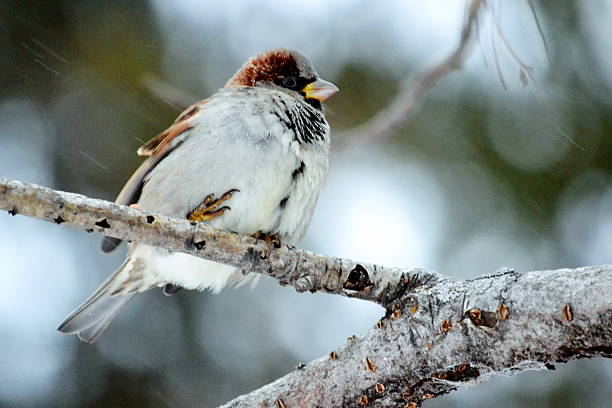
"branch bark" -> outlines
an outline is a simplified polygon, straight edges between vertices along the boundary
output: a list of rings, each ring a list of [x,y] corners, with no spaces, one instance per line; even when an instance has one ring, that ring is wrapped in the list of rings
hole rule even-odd
[[[20,214],[103,235],[165,248],[177,252],[181,252],[237,267],[245,273],[253,272],[270,276],[278,280],[281,285],[291,285],[299,292],[309,291],[314,292],[320,291],[372,301],[386,307],[399,293],[420,285],[445,279],[441,274],[416,268],[404,269],[376,265],[333,257],[326,257],[301,249],[285,245],[270,252],[266,243],[249,236],[218,230],[207,225],[150,213],[77,194],[58,191],[33,184],[0,178],[0,210],[4,210],[13,215]]]
[[[6,210],[12,215],[21,214],[68,226],[127,240],[155,245],[236,266],[245,272],[257,272],[273,277],[283,285],[291,285],[298,291],[320,291],[377,302],[388,310],[386,316],[361,338],[350,338],[346,345],[271,384],[228,403],[223,407],[360,407],[415,407],[423,401],[451,391],[462,385],[479,383],[496,374],[508,374],[532,368],[548,368],[551,364],[577,358],[612,357],[612,266],[602,266],[523,273],[509,272],[467,281],[455,280],[430,271],[386,267],[320,255],[284,245],[265,256],[266,244],[248,236],[216,230],[206,225],[153,214],[76,194],[61,192],[32,184],[0,179],[0,210]]]
[[[461,386],[479,383],[496,374],[512,374],[523,370],[552,368],[552,363],[599,356],[612,357],[612,265],[522,273],[512,272],[466,281],[447,280],[406,293],[396,303],[397,310],[389,317],[382,320],[361,338],[352,339],[326,357],[318,359],[272,383],[226,404],[223,408],[254,407],[416,407],[426,400],[449,392]]]

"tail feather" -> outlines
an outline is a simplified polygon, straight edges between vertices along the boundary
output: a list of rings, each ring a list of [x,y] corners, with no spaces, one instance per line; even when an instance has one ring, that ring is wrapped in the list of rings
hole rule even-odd
[[[94,293],[65,319],[57,329],[64,334],[77,334],[81,340],[92,344],[109,325],[113,319],[119,312],[131,299],[135,292],[125,293],[127,294],[116,293],[121,284],[124,279],[127,265],[133,265],[128,258]]]
[[[111,323],[114,318],[133,297],[134,293],[127,295],[116,295],[109,299],[114,302],[106,307],[109,307],[109,313],[99,317],[91,326],[81,330],[72,332],[77,334],[79,339],[87,343],[94,343],[97,339]]]

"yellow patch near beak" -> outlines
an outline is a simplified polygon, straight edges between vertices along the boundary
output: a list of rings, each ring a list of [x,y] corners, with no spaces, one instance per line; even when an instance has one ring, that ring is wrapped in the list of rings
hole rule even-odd
[[[335,85],[330,82],[321,79],[317,79],[316,81],[312,82],[305,86],[302,90],[305,94],[307,98],[315,99],[322,102],[332,96],[336,94],[339,90]]]

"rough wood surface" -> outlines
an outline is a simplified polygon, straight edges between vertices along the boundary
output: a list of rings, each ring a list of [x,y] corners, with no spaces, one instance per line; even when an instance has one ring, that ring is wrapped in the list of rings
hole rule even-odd
[[[443,275],[420,269],[400,269],[333,257],[326,257],[301,249],[285,245],[270,251],[268,245],[263,241],[239,234],[215,229],[205,224],[148,213],[131,208],[77,194],[58,191],[33,184],[8,180],[0,178],[0,209],[15,215],[20,214],[107,236],[154,245],[235,266],[247,273],[260,273],[277,279],[281,285],[292,285],[298,292],[311,291],[320,291],[369,300],[385,306],[402,291],[408,290],[413,287],[443,279]]]
[[[208,226],[148,213],[71,193],[60,192],[32,184],[0,179],[0,208],[14,215],[21,214],[68,226],[123,239],[151,244],[236,266],[247,272],[257,272],[276,278],[282,285],[291,285],[299,291],[319,291],[370,300],[387,308],[387,315],[362,337],[349,339],[346,345],[270,384],[228,403],[224,407],[411,407],[467,384],[474,384],[496,374],[507,374],[533,368],[546,368],[555,363],[577,358],[612,357],[612,265],[522,273],[512,271],[467,281],[455,280],[430,271],[386,267],[318,255],[307,251],[282,245],[265,256],[266,244],[248,236],[216,230]]]
[[[550,369],[554,363],[599,356],[612,358],[612,265],[584,268],[522,273],[512,272],[466,281],[448,280],[404,294],[396,303],[396,312],[378,323],[361,338],[351,339],[330,356],[316,360],[276,381],[226,404],[223,408],[252,407],[416,407],[426,400],[449,392],[461,386],[479,383],[496,374],[509,374],[533,368]]]

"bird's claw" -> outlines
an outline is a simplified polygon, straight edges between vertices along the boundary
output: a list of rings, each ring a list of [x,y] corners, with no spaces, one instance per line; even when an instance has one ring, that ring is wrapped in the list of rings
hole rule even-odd
[[[228,206],[218,207],[224,202],[230,199],[235,192],[239,192],[239,189],[231,189],[215,200],[213,194],[207,195],[201,204],[187,215],[187,218],[191,221],[201,222],[211,220],[223,215],[227,211],[232,209]]]
[[[256,239],[265,241],[266,247],[262,251],[260,256],[262,259],[266,259],[270,253],[273,248],[277,249],[281,247],[281,241],[279,233],[272,234],[261,231],[258,231],[252,236]]]

